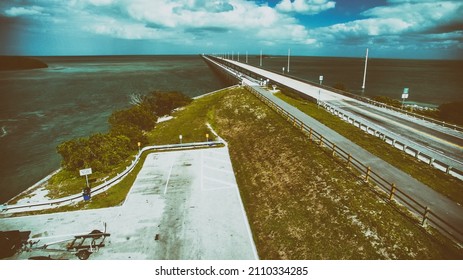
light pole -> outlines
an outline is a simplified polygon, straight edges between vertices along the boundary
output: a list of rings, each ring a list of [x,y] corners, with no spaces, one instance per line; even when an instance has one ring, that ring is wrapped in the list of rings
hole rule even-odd
[[[319,87],[318,98],[318,102],[317,102],[318,104],[318,108],[320,104],[320,94],[321,88]],[[322,85],[323,77],[323,75],[320,75],[319,78],[320,87]]]
[[[246,65],[248,62],[248,52],[246,50]]]
[[[260,67],[262,67],[262,50],[260,50]]]
[[[288,58],[287,73],[291,72],[290,71],[290,49],[288,49]]]
[[[362,91],[363,93],[365,89],[366,77],[367,66],[368,54],[368,47],[366,50],[366,56],[365,60],[364,73],[362,87]]]

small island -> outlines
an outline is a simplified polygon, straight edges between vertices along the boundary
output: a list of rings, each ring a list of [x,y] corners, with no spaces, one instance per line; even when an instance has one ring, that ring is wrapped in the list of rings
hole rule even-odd
[[[14,56],[0,56],[0,71],[19,70],[33,69],[44,68],[48,68],[47,64],[37,59],[28,57]]]

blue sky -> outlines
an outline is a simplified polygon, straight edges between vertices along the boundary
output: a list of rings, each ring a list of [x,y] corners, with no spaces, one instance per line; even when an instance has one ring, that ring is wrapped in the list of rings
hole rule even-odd
[[[292,55],[327,56],[363,56],[368,46],[371,57],[455,59],[463,59],[463,0],[278,0],[274,1],[250,0],[177,0],[167,1],[145,0],[1,0],[0,5],[0,55],[95,55],[150,54],[244,53],[257,54],[262,49],[265,54],[285,55],[290,47]]]

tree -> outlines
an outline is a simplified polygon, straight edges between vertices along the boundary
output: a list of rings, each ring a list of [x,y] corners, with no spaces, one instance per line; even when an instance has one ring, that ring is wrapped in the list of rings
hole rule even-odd
[[[156,91],[148,95],[145,100],[144,105],[148,107],[150,111],[158,116],[162,116],[170,114],[174,109],[187,105],[191,102],[191,98],[179,92],[162,92]]]

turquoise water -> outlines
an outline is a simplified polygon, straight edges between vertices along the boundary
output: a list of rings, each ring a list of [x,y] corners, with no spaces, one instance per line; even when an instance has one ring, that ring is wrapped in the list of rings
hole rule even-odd
[[[192,97],[224,87],[199,56],[130,56],[126,57],[48,57],[40,58],[50,65],[48,69],[6,72],[0,72],[0,203],[5,201],[24,190],[60,166],[60,157],[56,152],[56,147],[59,143],[77,137],[87,136],[93,133],[108,131],[107,119],[113,111],[129,106],[129,94],[145,94],[154,90],[178,90]]]
[[[48,69],[5,72],[0,72],[0,204],[27,188],[59,167],[60,158],[56,151],[56,147],[59,143],[77,137],[87,136],[93,133],[108,131],[107,119],[112,111],[129,106],[129,95],[134,94],[145,94],[153,90],[178,90],[192,97],[221,88],[225,86],[208,67],[199,56],[109,56],[105,57],[46,57],[40,58],[50,65]],[[404,87],[410,87],[410,101],[435,104],[452,101],[463,100],[463,79],[460,78],[463,61],[386,60],[382,59],[370,59],[365,95],[384,95],[399,99]],[[317,83],[319,75],[324,75],[324,85],[331,85],[343,82],[351,91],[360,93],[363,75],[363,58],[353,58],[291,57],[290,74]],[[287,57],[264,58],[263,66],[277,72],[287,65]],[[250,64],[259,65],[259,56],[249,56]]]

